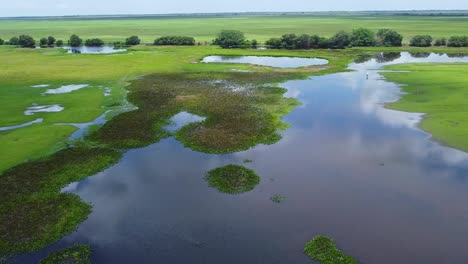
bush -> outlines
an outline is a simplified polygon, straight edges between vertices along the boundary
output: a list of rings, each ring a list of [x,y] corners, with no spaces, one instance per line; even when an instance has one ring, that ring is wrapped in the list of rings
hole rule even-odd
[[[445,46],[447,45],[447,41],[446,38],[439,38],[441,39],[436,39],[434,42],[434,46]]]
[[[311,38],[310,36],[306,34],[302,34],[296,38],[296,43],[295,45],[297,49],[310,49],[311,47]]]
[[[48,39],[46,38],[41,38],[39,42],[41,47],[46,47],[48,44]]]
[[[9,40],[8,44],[11,45],[19,45],[19,38],[17,37],[13,37]]]
[[[64,44],[65,43],[61,40],[57,40],[56,42],[56,46],[58,47],[62,47]]]
[[[339,31],[341,32],[336,33],[333,37],[329,39],[328,43],[328,47],[331,48],[343,48],[348,47],[351,43],[351,37],[348,33],[344,31]]]
[[[281,43],[282,43],[280,38],[272,38],[268,40],[264,43],[270,48],[275,49],[281,49],[282,47]]]
[[[132,37],[127,38],[125,42],[126,45],[129,46],[139,45],[141,42],[140,38],[137,36],[130,36]]]
[[[453,36],[449,38],[447,45],[450,47],[468,47],[468,36]]]
[[[433,38],[429,35],[417,35],[413,37],[410,42],[410,46],[419,47],[429,47],[433,44],[432,43]]]
[[[371,30],[364,28],[360,28],[353,30],[351,36],[351,45],[353,46],[360,47],[375,46],[376,43],[375,38],[375,34]]]
[[[94,39],[87,39],[85,42],[85,46],[90,47],[100,47],[104,46],[104,41],[100,39],[96,38],[92,38]]]
[[[52,36],[50,36],[46,39],[48,40],[48,44],[47,42],[48,46],[49,46],[51,47],[55,45],[56,41],[56,39]]]
[[[154,45],[166,45],[185,46],[194,46],[195,44],[196,43],[194,38],[192,37],[178,36],[166,36],[158,38],[154,41]]]
[[[35,48],[35,41],[31,36],[27,35],[20,35],[18,39],[18,45],[19,45],[24,48]]]
[[[244,48],[248,47],[248,43],[245,38],[244,34],[242,32],[234,30],[224,30],[219,33],[217,37],[213,42],[214,45],[218,45],[223,48]]]
[[[4,45],[5,43],[5,41],[4,40],[0,38],[0,45]]]
[[[254,50],[255,49],[259,46],[258,45],[257,39],[256,41],[255,39],[251,41],[251,46]]]
[[[72,47],[77,47],[81,46],[83,41],[81,41],[83,40],[76,35],[74,34],[70,37],[69,41],[69,45]]]
[[[380,46],[384,46],[388,47],[393,46],[402,46],[402,44],[403,36],[397,32],[393,30],[387,29],[382,29],[377,32],[376,37],[377,35],[377,42]]]

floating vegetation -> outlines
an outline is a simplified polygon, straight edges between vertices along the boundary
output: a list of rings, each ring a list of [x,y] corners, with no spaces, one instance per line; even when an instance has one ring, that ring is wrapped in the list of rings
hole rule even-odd
[[[235,165],[229,165],[224,167],[223,167],[212,170],[208,173],[206,178],[210,186],[215,188],[224,193],[233,194],[239,194],[247,192],[252,190],[260,183],[260,179],[253,170],[241,166]]]
[[[333,240],[325,236],[317,236],[312,240],[307,243],[304,249],[305,254],[309,256],[312,259],[320,262],[323,264],[357,264],[357,260],[350,256],[346,255],[338,249],[337,249],[335,244]]]
[[[281,195],[276,195],[272,197],[271,196],[271,200],[275,203],[281,203],[285,201],[285,197]]]
[[[91,264],[90,258],[92,251],[90,245],[77,245],[49,254],[45,259],[41,260],[39,264]]]
[[[253,161],[249,159],[246,159],[242,162],[245,163],[252,163]]]
[[[15,167],[2,174],[0,184],[0,220],[0,252],[11,253],[29,252],[39,249],[57,241],[65,234],[73,232],[78,224],[86,219],[91,210],[91,206],[83,202],[76,195],[60,193],[61,189],[71,182],[78,181],[103,170],[120,159],[121,153],[117,151],[108,149],[75,147],[63,150],[45,159],[31,162]]]

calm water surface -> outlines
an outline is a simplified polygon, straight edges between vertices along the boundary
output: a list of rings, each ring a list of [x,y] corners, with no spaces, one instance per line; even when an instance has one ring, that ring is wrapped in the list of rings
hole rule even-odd
[[[63,48],[68,50],[68,53],[88,54],[108,54],[121,52],[125,52],[126,50],[127,49],[122,49],[114,48],[113,46],[93,47],[81,46],[79,47],[63,47]]]
[[[281,68],[295,68],[309,66],[324,65],[328,64],[328,60],[315,58],[282,57],[256,56],[208,56],[203,59],[202,62],[209,63],[229,63],[252,64],[266,66]]]
[[[376,69],[387,63],[468,61],[468,58],[450,58],[444,55],[413,55],[404,53],[377,57],[365,63],[349,65],[355,72],[340,73],[285,83],[289,96],[299,99],[303,104],[283,119],[293,126],[283,133],[284,139],[272,146],[258,146],[248,151],[229,155],[210,155],[192,151],[171,138],[145,148],[129,151],[120,163],[95,176],[69,186],[65,191],[76,193],[94,206],[94,211],[75,233],[64,238],[56,245],[35,254],[19,256],[17,260],[21,263],[33,262],[55,250],[78,243],[88,243],[94,248],[93,263],[300,263],[314,263],[301,252],[305,243],[318,234],[330,235],[345,252],[356,257],[363,263],[376,264],[415,264],[468,263],[468,157],[466,153],[442,146],[428,139],[429,135],[414,127],[422,114],[409,114],[382,109],[382,103],[398,99],[401,89],[395,84],[386,82]],[[261,182],[252,192],[234,196],[220,193],[207,185],[203,177],[208,170],[231,163],[242,164],[243,159],[250,159],[254,162],[246,165],[261,175]],[[277,194],[285,196],[286,200],[283,204],[274,204],[269,198]]]

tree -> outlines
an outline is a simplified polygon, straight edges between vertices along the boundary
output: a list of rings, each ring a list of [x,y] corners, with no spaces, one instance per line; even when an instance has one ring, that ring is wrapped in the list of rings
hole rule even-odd
[[[213,44],[218,45],[223,48],[245,48],[246,46],[246,40],[244,35],[242,32],[235,30],[224,30],[219,33],[217,37],[213,42]]]
[[[46,38],[41,38],[39,42],[41,47],[44,47],[48,45],[48,39]]]
[[[329,48],[330,46],[330,40],[328,38],[324,37],[320,37],[319,40],[318,44],[318,48]]]
[[[282,41],[282,48],[287,49],[296,49],[297,37],[297,36],[298,35],[290,33],[292,34],[284,34],[281,39]]]
[[[282,47],[282,42],[280,38],[272,38],[268,40],[265,43],[265,45],[272,49],[281,49]]]
[[[320,36],[316,35],[312,35],[310,38],[310,47],[313,48],[318,48],[319,46],[320,40]]]
[[[50,36],[46,39],[48,40],[48,44],[47,42],[48,46],[49,46],[51,47],[55,45],[56,41],[56,39],[52,36]]]
[[[5,41],[4,40],[0,38],[0,45],[4,45],[5,43]]]
[[[348,33],[344,31],[341,31],[337,33],[329,40],[329,47],[332,48],[343,48],[348,47],[351,43],[351,37]]]
[[[19,45],[19,38],[17,37],[12,37],[9,41],[9,45]]]
[[[359,47],[374,46],[376,41],[375,40],[375,35],[371,30],[364,28],[359,28],[354,30],[353,29],[351,36],[351,45]]]
[[[306,34],[302,34],[296,38],[296,43],[295,45],[297,49],[310,49],[311,47],[311,38],[310,36]]]
[[[449,38],[447,45],[450,47],[468,47],[468,36],[453,36]]]
[[[20,35],[18,39],[18,45],[19,45],[24,48],[35,48],[35,41],[31,36],[27,35]]]
[[[384,46],[388,47],[393,46],[402,46],[403,35],[402,35],[397,32],[393,30],[387,29],[382,29],[377,32],[376,37],[377,35],[377,42],[380,46]]]
[[[446,46],[447,44],[447,39],[445,38],[439,38],[441,39],[436,39],[434,42],[434,46]]]
[[[92,38],[94,39],[87,39],[85,42],[85,46],[92,47],[100,47],[104,46],[104,41],[100,39],[96,38]]]
[[[61,40],[57,40],[56,42],[56,46],[58,47],[62,47],[64,44],[65,43]]]
[[[69,41],[69,45],[72,47],[77,47],[81,46],[83,41],[81,41],[83,40],[76,35],[74,34],[70,37]]]
[[[137,36],[130,36],[132,37],[127,38],[125,42],[126,45],[129,46],[139,45],[141,42],[140,38]]]
[[[421,47],[430,47],[432,44],[432,40],[434,39],[430,36],[428,35],[417,35],[413,37],[410,42],[410,46]]]
[[[257,49],[258,45],[257,39],[256,41],[255,39],[251,41],[251,46],[253,49]]]

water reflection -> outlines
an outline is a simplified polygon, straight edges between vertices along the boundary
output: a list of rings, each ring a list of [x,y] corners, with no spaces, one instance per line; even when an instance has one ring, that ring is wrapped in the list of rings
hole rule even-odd
[[[257,56],[208,56],[203,59],[202,62],[207,63],[231,63],[252,64],[266,66],[281,68],[295,68],[309,66],[320,65],[324,65],[328,64],[328,61],[324,59],[310,58],[288,57],[279,57]]]
[[[115,53],[126,52],[126,49],[122,49],[116,48],[112,46],[94,47],[81,46],[79,47],[62,47],[68,51],[67,53],[82,54],[108,54]]]
[[[129,151],[119,164],[95,176],[69,186],[66,191],[76,193],[94,206],[94,211],[75,233],[66,237],[49,249],[30,255],[24,255],[17,258],[20,263],[31,263],[54,249],[78,243],[90,243],[94,249],[93,262],[99,263],[312,263],[302,252],[303,245],[316,234],[325,234],[334,238],[345,252],[358,258],[363,263],[395,264],[418,263],[432,264],[449,263],[468,263],[468,254],[465,249],[468,242],[468,155],[464,152],[441,146],[415,127],[415,120],[421,116],[383,109],[383,103],[398,99],[401,93],[397,84],[387,83],[378,72],[383,65],[406,62],[431,62],[468,61],[466,57],[456,59],[443,55],[432,54],[425,58],[415,58],[404,52],[400,57],[380,63],[375,58],[363,63],[349,65],[357,71],[316,77],[284,83],[289,95],[297,98],[304,104],[284,118],[292,126],[283,133],[284,139],[271,146],[261,145],[244,152],[227,155],[210,155],[192,151],[171,138],[146,148]],[[255,190],[238,196],[225,195],[207,186],[204,177],[208,170],[230,164],[241,164],[244,159],[254,160],[250,165],[263,179]],[[269,198],[278,193],[285,195],[287,202],[278,207]]]

